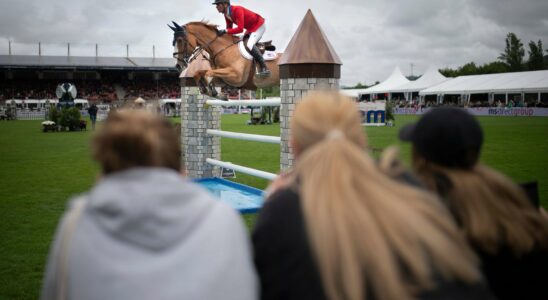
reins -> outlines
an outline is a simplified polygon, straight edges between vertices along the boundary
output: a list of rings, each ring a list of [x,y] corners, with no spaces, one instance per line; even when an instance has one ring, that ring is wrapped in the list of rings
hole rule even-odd
[[[188,34],[192,34],[199,42],[197,47],[187,56],[186,51],[179,51],[173,53],[173,57],[177,59],[179,62],[183,63],[186,68],[192,61],[194,61],[201,53],[202,55],[204,50],[209,53],[213,53],[213,49],[209,46],[216,41],[219,37],[218,35],[212,40],[206,43],[201,40],[198,35],[189,31],[186,28],[186,26],[183,26],[183,30],[179,31],[182,33],[182,37],[185,43],[184,50],[188,47],[188,40],[186,36],[188,31]],[[214,66],[216,65],[215,61],[217,56],[224,51],[238,43],[239,42],[232,42],[231,44],[225,47],[218,52],[213,54],[209,59],[212,65]],[[183,59],[180,59],[178,56],[183,53]],[[202,45],[199,44],[206,44]]]

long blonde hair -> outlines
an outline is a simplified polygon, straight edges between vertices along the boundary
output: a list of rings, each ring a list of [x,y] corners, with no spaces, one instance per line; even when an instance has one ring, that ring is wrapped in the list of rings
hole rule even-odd
[[[470,169],[454,169],[441,166],[424,160],[414,149],[413,160],[414,168],[417,174],[429,189],[441,195],[449,208],[458,221],[469,241],[475,246],[480,248],[487,253],[496,254],[501,246],[509,248],[517,255],[521,255],[530,251],[537,246],[548,248],[548,221],[532,206],[523,190],[504,175],[484,165],[478,163]]]
[[[433,273],[438,274],[448,280],[457,280],[470,283],[480,280],[474,255],[444,209],[432,195],[392,180],[381,172],[374,161],[365,151],[367,144],[356,105],[347,98],[336,92],[310,93],[296,108],[292,122],[292,140],[295,147],[300,150],[293,173],[301,197],[308,235],[320,272],[324,288],[330,299],[364,299],[368,295],[375,295],[375,299],[412,299],[416,292],[434,288]]]

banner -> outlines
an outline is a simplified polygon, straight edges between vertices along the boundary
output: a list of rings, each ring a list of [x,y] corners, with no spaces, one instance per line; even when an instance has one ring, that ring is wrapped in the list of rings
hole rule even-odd
[[[548,108],[530,107],[501,108],[495,107],[478,107],[474,108],[465,108],[470,114],[477,116],[529,116],[548,117]],[[433,108],[394,108],[394,115],[421,115]]]
[[[367,125],[385,125],[386,121],[386,114],[385,112],[386,102],[382,101],[377,102],[376,100],[372,102],[359,102],[358,105],[362,118],[362,124]]]

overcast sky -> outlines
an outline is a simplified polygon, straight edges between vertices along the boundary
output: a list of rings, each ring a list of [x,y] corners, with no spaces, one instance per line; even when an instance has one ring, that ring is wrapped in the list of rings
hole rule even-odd
[[[244,6],[262,15],[266,20],[267,31],[262,39],[273,39],[279,50],[284,50],[309,7],[343,62],[341,80],[341,85],[354,85],[359,82],[370,85],[376,81],[383,81],[397,65],[405,75],[410,75],[412,63],[414,75],[422,74],[431,64],[439,68],[460,66],[471,61],[480,64],[495,61],[504,48],[504,40],[508,32],[515,32],[527,51],[529,40],[543,40],[544,50],[548,49],[548,0],[416,0],[412,1],[364,0],[239,0],[232,3]],[[12,54],[38,54],[37,42],[42,41],[42,55],[66,55],[66,43],[71,42],[71,55],[95,55],[95,44],[99,43],[99,56],[126,56],[126,44],[130,44],[130,56],[152,56],[152,46],[155,45],[157,57],[170,57],[172,52],[172,31],[165,25],[172,20],[183,23],[205,19],[224,27],[224,20],[209,0],[41,0],[0,0],[0,54],[8,54],[8,40],[12,40]]]

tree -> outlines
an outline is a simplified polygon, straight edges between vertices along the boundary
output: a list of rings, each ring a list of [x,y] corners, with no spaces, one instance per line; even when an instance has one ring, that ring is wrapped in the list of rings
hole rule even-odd
[[[446,77],[455,77],[459,76],[459,75],[458,71],[450,68],[443,68],[445,69],[440,69],[439,72]]]
[[[543,53],[542,44],[541,40],[538,40],[538,44],[537,42],[536,45],[534,41],[530,41],[529,44],[529,48],[530,48],[528,52],[529,56],[528,66],[529,70],[540,70],[544,69],[544,60]]]
[[[478,69],[474,62],[470,62],[461,67],[460,67],[458,71],[460,76],[471,75],[479,74]]]
[[[479,74],[488,74],[503,73],[508,72],[508,67],[505,63],[498,61],[494,62],[492,62],[481,66],[478,68]]]
[[[514,33],[508,33],[506,40],[506,47],[504,51],[498,58],[503,61],[508,65],[510,71],[520,71],[522,68],[522,64],[525,53],[523,46],[521,42]]]

